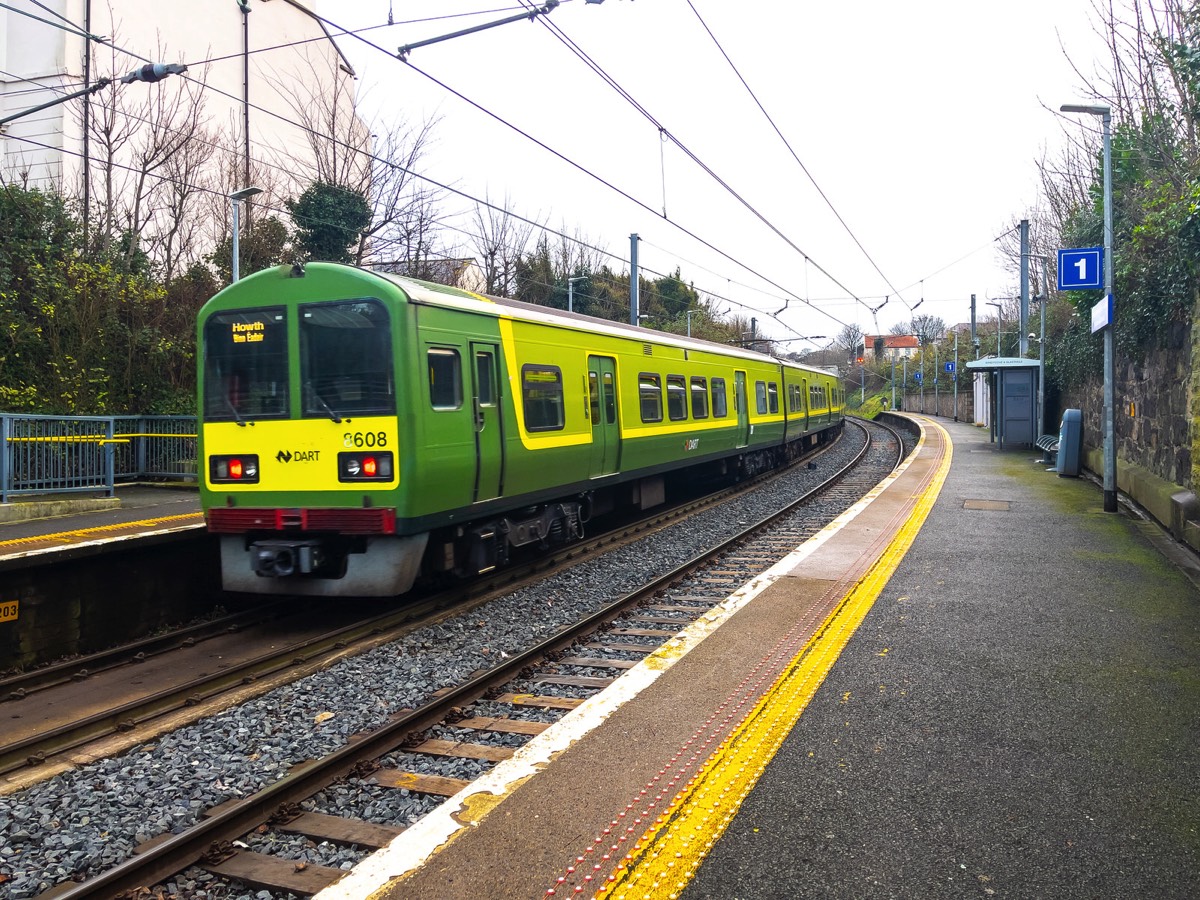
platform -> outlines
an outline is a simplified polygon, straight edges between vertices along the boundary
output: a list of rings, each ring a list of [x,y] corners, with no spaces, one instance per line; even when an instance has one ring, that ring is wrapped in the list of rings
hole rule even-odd
[[[1103,513],[1101,491],[1088,480],[1056,478],[1030,449],[999,450],[979,428],[916,416],[926,435],[916,454],[897,474],[816,538],[726,602],[724,610],[692,628],[421,822],[322,894],[317,900],[578,896],[719,898],[874,897],[1191,897],[1200,871],[1200,591],[1154,547],[1147,527],[1129,515]]]
[[[77,494],[48,498],[35,496],[23,497],[14,503],[0,504],[0,561],[45,553],[85,544],[132,537],[169,530],[202,527],[203,521],[198,492],[194,486],[133,484],[117,486],[114,498]]]

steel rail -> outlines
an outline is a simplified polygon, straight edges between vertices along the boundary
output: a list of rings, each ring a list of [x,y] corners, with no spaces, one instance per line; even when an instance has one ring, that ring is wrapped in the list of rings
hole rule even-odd
[[[32,670],[0,678],[0,702],[24,698],[35,692],[93,676],[98,673],[142,662],[148,658],[191,647],[198,642],[257,624],[275,615],[287,603],[280,601],[261,604],[255,608],[186,626],[109,649],[40,667]]]
[[[739,545],[756,531],[763,530],[844,479],[865,457],[871,446],[869,431],[864,447],[847,466],[790,504],[613,602],[462,684],[445,690],[423,707],[400,714],[370,734],[349,743],[323,759],[300,764],[287,775],[248,798],[219,805],[188,831],[155,840],[138,854],[102,874],[74,885],[54,887],[54,900],[88,900],[114,897],[161,882],[199,861],[212,844],[235,839],[259,826],[282,806],[302,801],[350,773],[360,763],[375,759],[408,743],[412,733],[422,731],[444,720],[453,708],[466,706],[518,676],[527,667],[566,648],[645,599]]]
[[[512,589],[569,561],[574,563],[639,537],[787,472],[791,465],[660,512],[647,519],[621,525],[611,531],[561,549],[552,554],[493,573],[479,581],[463,585],[350,624],[318,637],[306,638],[226,668],[95,713],[11,743],[0,742],[0,776],[45,763],[52,758],[123,731],[130,731],[160,718],[206,702],[226,693],[297,667],[314,664],[321,656],[342,651],[354,643],[370,641],[372,645],[396,639],[413,628],[428,626],[440,617],[462,613],[487,601],[496,591]],[[74,668],[71,675],[58,681],[73,680],[80,674],[79,661],[65,664],[64,670]],[[160,652],[170,651],[170,636],[165,636]],[[798,459],[794,465],[812,458],[812,453]]]

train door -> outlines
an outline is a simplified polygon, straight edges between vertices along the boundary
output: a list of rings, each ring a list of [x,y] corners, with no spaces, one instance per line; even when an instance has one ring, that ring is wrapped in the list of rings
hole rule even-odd
[[[805,433],[809,430],[810,425],[809,421],[811,401],[811,396],[807,379],[803,379],[801,384],[800,401],[802,405],[802,409]]]
[[[501,495],[504,467],[504,449],[500,410],[500,382],[497,376],[498,346],[489,343],[471,342],[472,365],[471,370],[476,459],[476,474],[473,498],[475,502],[492,499]]]
[[[589,414],[592,426],[592,448],[590,468],[590,477],[598,477],[614,473],[619,469],[620,438],[617,414],[615,359],[608,357],[588,356],[588,376]]]
[[[735,389],[734,400],[738,418],[738,425],[736,445],[738,448],[748,446],[750,431],[748,405],[747,400],[746,373],[740,370],[735,372]]]

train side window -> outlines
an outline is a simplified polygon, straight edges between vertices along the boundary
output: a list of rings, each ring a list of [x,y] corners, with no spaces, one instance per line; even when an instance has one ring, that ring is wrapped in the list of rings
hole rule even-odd
[[[772,414],[777,414],[779,411],[778,385],[770,381],[767,385],[768,410]]]
[[[669,418],[673,421],[686,420],[688,416],[687,391],[685,377],[680,375],[667,375],[667,405]]]
[[[602,383],[606,422],[611,425],[616,423],[616,406],[614,377],[612,373],[605,371],[602,375]]]
[[[661,422],[663,417],[662,410],[661,376],[651,373],[639,373],[639,391],[641,415],[642,421],[646,423]]]
[[[529,364],[522,367],[522,390],[526,431],[538,432],[564,429],[565,424],[563,386],[561,369],[556,366]]]
[[[445,348],[430,348],[427,355],[428,365],[430,397],[432,408],[436,410],[453,410],[461,408],[463,400],[462,378],[460,357],[457,350]]]
[[[588,376],[589,408],[589,412],[593,426],[601,425],[600,395],[599,380],[597,373],[589,371]]]
[[[704,419],[708,417],[708,386],[705,378],[692,376],[691,383],[692,417],[696,419]]]
[[[711,388],[712,410],[713,417],[722,418],[728,416],[726,383],[724,378],[713,377],[710,383]]]
[[[755,381],[756,412],[760,415],[765,415],[767,412],[767,404],[766,383],[763,381]]]
[[[486,352],[476,352],[476,385],[479,402],[481,406],[492,406],[496,405],[495,387],[493,381],[493,354]]]

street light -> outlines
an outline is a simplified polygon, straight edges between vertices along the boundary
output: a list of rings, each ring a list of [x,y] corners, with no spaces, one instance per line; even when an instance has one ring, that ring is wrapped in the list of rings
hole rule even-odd
[[[239,281],[239,210],[241,201],[263,192],[261,188],[250,186],[233,192],[227,196],[231,199],[232,213],[232,282]]]
[[[1043,277],[1043,292],[1040,299],[1040,336],[1038,340],[1039,346],[1039,378],[1037,398],[1038,422],[1036,436],[1040,439],[1043,435],[1045,406],[1044,385],[1046,376],[1045,367],[1046,339],[1045,335],[1047,311],[1049,299],[1048,271],[1049,265],[1049,257],[1039,256],[1042,261]],[[1035,339],[1030,333],[1030,340]]]
[[[1104,354],[1103,371],[1103,395],[1104,399],[1103,428],[1103,478],[1104,512],[1117,512],[1115,441],[1115,399],[1114,394],[1115,372],[1114,348],[1113,251],[1111,148],[1111,107],[1102,104],[1088,105],[1065,104],[1060,107],[1061,112],[1095,115],[1102,119],[1103,137],[1104,266],[1105,280],[1105,298],[1106,310],[1103,341]]]
[[[998,302],[993,302],[989,301],[985,304],[997,308],[997,358],[1001,358],[1001,331],[1002,309],[1002,304]]]

